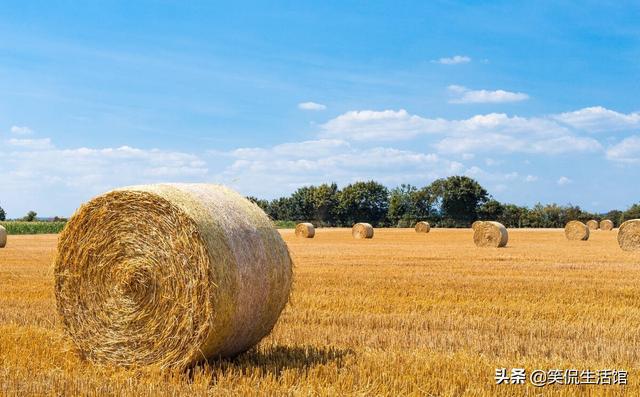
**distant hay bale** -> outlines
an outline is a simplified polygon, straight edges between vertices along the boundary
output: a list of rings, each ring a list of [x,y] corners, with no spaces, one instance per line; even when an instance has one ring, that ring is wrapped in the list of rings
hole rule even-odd
[[[484,222],[480,220],[476,220],[478,221],[473,222],[471,226],[471,228],[475,231],[477,228],[478,227]]]
[[[483,221],[481,224],[477,225],[474,231],[474,237],[473,237],[475,245],[479,247],[503,247],[507,245],[508,239],[508,231],[501,223],[490,221]]]
[[[4,248],[6,246],[7,238],[7,232],[5,228],[4,227],[0,225],[0,248]]]
[[[597,230],[599,226],[599,224],[597,220],[589,220],[586,225],[587,225],[590,230]]]
[[[430,225],[428,222],[424,221],[419,221],[415,226],[415,231],[419,233],[429,233],[430,229]]]
[[[312,238],[314,237],[315,233],[315,229],[312,223],[300,223],[298,225],[297,223],[295,230],[295,234],[297,237]]]
[[[373,226],[368,223],[356,223],[352,228],[352,236],[357,239],[369,239],[373,238],[374,231]]]
[[[626,221],[620,225],[617,238],[619,245],[623,250],[628,251],[640,251],[640,219],[635,219]]]
[[[599,226],[601,230],[607,231],[611,231],[614,227],[614,225],[612,221],[607,219],[601,221]]]
[[[55,263],[55,295],[62,324],[82,357],[99,362],[127,366],[186,367],[209,358],[232,357],[253,347],[271,331],[289,298],[292,281],[292,262],[286,245],[266,214],[255,205],[235,192],[222,186],[201,184],[161,184],[126,187],[98,196],[79,208],[60,235]]]
[[[565,227],[565,235],[568,240],[575,241],[584,241],[589,239],[590,232],[589,227],[580,221],[575,220],[567,223]]]

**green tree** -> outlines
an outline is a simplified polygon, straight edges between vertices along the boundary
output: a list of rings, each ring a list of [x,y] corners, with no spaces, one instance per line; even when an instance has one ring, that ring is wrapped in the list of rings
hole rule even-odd
[[[527,217],[528,213],[528,208],[519,206],[512,204],[504,204],[503,207],[502,214],[497,218],[500,223],[509,228],[524,227],[528,225],[522,222]]]
[[[350,226],[355,223],[360,222],[368,222],[375,226],[383,225],[386,217],[389,204],[389,193],[386,187],[374,181],[358,182],[349,185],[342,189],[338,194],[338,213],[339,223],[345,226]]]
[[[633,204],[632,206],[625,211],[624,211],[622,219],[624,221],[632,219],[640,219],[640,204]]]
[[[474,221],[478,219],[478,208],[488,201],[490,197],[485,189],[477,182],[471,178],[464,176],[453,176],[445,179],[438,179],[426,188],[439,203],[440,209],[444,224],[450,226],[467,227]]]
[[[290,198],[284,197],[280,197],[282,198],[275,199],[269,202],[267,214],[274,220],[293,220],[293,207]]]
[[[399,227],[412,227],[417,222],[421,220],[427,220],[432,222],[436,220],[435,213],[433,206],[434,202],[433,198],[429,191],[415,187],[409,184],[404,184],[391,190],[389,197],[388,219],[391,225]]]
[[[602,219],[607,219],[611,220],[614,224],[614,227],[619,227],[620,223],[621,224],[624,217],[624,213],[622,211],[618,210],[611,210],[602,216]]]
[[[1,206],[0,209],[0,221],[5,221],[6,219],[6,214],[3,208]]]
[[[247,196],[246,198],[250,201],[257,205],[264,211],[268,213],[269,206],[269,202],[268,201],[263,199],[259,199],[253,196]]]
[[[29,211],[27,214],[22,220],[28,222],[32,222],[36,220],[37,214],[35,211]]]
[[[478,207],[478,215],[479,219],[483,220],[492,221],[492,220],[499,221],[503,214],[505,209],[503,204],[494,199],[490,199]]]

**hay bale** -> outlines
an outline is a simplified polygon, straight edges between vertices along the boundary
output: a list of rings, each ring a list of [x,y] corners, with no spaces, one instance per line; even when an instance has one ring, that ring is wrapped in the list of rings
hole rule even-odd
[[[472,230],[476,231],[475,230],[484,222],[482,221],[478,220],[474,222],[473,222],[471,226]]]
[[[606,219],[601,221],[599,226],[601,230],[605,231],[609,231],[613,230],[614,226],[613,222],[610,220]]]
[[[295,234],[297,237],[312,238],[314,237],[315,233],[315,229],[312,223],[300,223],[298,225],[297,223],[295,230]]]
[[[372,226],[368,223],[356,223],[352,228],[352,236],[356,239],[369,239],[373,238],[374,230]]]
[[[599,224],[597,220],[589,220],[586,225],[587,225],[590,230],[597,230],[599,226]]]
[[[7,238],[7,232],[5,228],[4,227],[0,225],[0,248],[4,248],[6,246]]]
[[[626,221],[620,225],[617,238],[619,245],[623,250],[628,251],[640,251],[640,219],[635,219]]]
[[[565,235],[568,240],[575,241],[584,241],[588,240],[590,233],[589,227],[580,221],[575,220],[567,223],[565,227]]]
[[[490,221],[485,221],[475,227],[473,240],[476,246],[481,247],[505,247],[508,241],[508,233],[506,228],[501,223]]]
[[[430,229],[430,225],[428,222],[424,221],[419,221],[415,226],[415,231],[418,233],[429,233]]]
[[[96,361],[124,366],[152,365],[162,367],[186,367],[209,358],[234,356],[251,348],[270,332],[288,301],[292,280],[292,263],[287,247],[266,214],[256,206],[235,192],[222,186],[201,184],[161,184],[127,187],[109,192],[93,199],[79,208],[60,235],[55,263],[55,292],[58,312],[64,328],[83,357]]]

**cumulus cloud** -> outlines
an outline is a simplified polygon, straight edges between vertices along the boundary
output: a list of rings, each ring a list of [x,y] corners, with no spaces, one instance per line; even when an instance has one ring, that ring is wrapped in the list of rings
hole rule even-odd
[[[553,118],[574,128],[589,132],[604,132],[628,130],[635,128],[640,127],[640,112],[636,112],[627,114],[621,113],[599,106],[580,109],[576,111],[562,113],[554,116]]]
[[[572,180],[569,178],[565,176],[561,176],[557,181],[557,184],[560,186],[564,186],[569,184],[572,183]]]
[[[324,110],[328,107],[326,105],[314,102],[308,101],[310,102],[303,102],[298,104],[298,108],[302,110],[308,110],[317,111]]]
[[[23,126],[17,126],[15,125],[10,128],[11,133],[18,135],[28,135],[34,132],[30,128],[29,127]]]
[[[457,55],[456,55],[452,57],[446,57],[440,58],[437,60],[432,61],[432,62],[441,64],[448,65],[462,64],[471,62],[471,58],[467,56]]]
[[[525,182],[530,183],[538,181],[539,178],[537,176],[531,175],[527,175],[524,180]]]
[[[49,149],[53,148],[50,138],[34,139],[23,139],[13,138],[8,140],[8,144],[15,147],[24,148],[35,150],[42,150]]]
[[[455,97],[449,101],[449,103],[458,104],[481,103],[503,103],[524,101],[530,98],[527,94],[518,92],[511,92],[503,90],[497,90],[493,91],[487,90],[472,90],[466,87],[457,85],[452,85],[448,87],[450,94]]]
[[[607,149],[606,154],[607,158],[613,161],[620,162],[633,163],[640,162],[640,136],[635,135],[627,138]]]
[[[550,118],[509,116],[503,113],[494,113],[473,116],[467,119],[454,120],[426,118],[410,114],[405,109],[377,111],[368,110],[347,112],[321,125],[321,136],[325,138],[337,138],[354,141],[393,141],[410,139],[422,135],[434,135],[438,140],[432,145],[441,153],[457,154],[492,151],[557,154],[571,152],[594,152],[602,149],[600,143],[593,138],[576,135],[571,129]]]

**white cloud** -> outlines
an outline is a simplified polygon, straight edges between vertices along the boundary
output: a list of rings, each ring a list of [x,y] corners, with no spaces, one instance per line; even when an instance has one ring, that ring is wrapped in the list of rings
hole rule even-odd
[[[314,102],[308,101],[310,102],[303,102],[298,104],[298,108],[302,110],[311,110],[315,111],[324,110],[328,107],[326,105]]]
[[[25,148],[33,150],[42,150],[49,149],[53,148],[50,138],[34,139],[21,139],[13,138],[8,140],[9,145],[21,148]]]
[[[581,109],[576,111],[561,113],[552,117],[557,120],[570,126],[577,129],[589,132],[602,132],[627,130],[640,127],[640,112],[625,114],[610,110],[600,106],[595,106]]]
[[[287,143],[268,148],[239,148],[228,153],[234,161],[219,175],[219,179],[233,181],[231,185],[241,191],[266,197],[272,197],[282,195],[302,185],[324,183],[334,181],[342,185],[358,180],[374,179],[391,186],[413,180],[426,181],[462,172],[464,168],[461,163],[445,159],[436,154],[410,151],[386,147],[359,148],[339,140],[319,140],[293,143]]]
[[[422,135],[435,135],[439,139],[433,146],[442,153],[456,154],[497,151],[507,153],[536,153],[557,154],[571,152],[594,152],[602,149],[600,143],[593,138],[576,136],[571,129],[549,118],[528,118],[497,113],[478,115],[463,120],[431,119],[409,114],[405,109],[377,111],[368,110],[347,112],[321,125],[321,136],[327,138],[336,138],[355,141],[393,141],[410,139]]]
[[[530,183],[538,181],[539,178],[537,176],[531,175],[527,175],[524,180],[526,182]]]
[[[620,162],[633,163],[640,162],[640,136],[632,136],[623,140],[617,144],[609,148],[606,152],[606,156],[609,160]]]
[[[11,133],[18,135],[28,135],[33,133],[32,129],[28,128],[30,127],[22,126],[15,126],[15,125],[10,128]]]
[[[437,60],[432,61],[432,62],[446,65],[450,65],[467,63],[471,62],[471,58],[467,56],[456,55],[452,57],[444,57]]]
[[[527,94],[518,92],[511,92],[503,90],[497,90],[493,91],[485,90],[472,90],[462,86],[456,85],[452,85],[448,87],[449,92],[455,97],[448,102],[451,103],[457,104],[480,103],[500,103],[517,102],[526,100],[530,97]]]
[[[564,186],[569,184],[572,183],[572,180],[569,178],[565,176],[561,176],[557,181],[557,184],[560,186]]]

